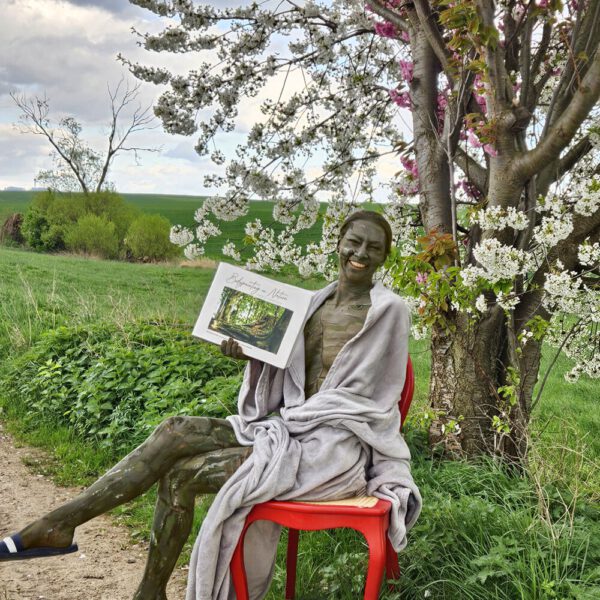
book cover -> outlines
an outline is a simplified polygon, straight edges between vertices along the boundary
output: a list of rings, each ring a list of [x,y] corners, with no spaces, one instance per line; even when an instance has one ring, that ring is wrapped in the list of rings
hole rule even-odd
[[[286,368],[296,340],[302,333],[313,292],[273,280],[269,278],[226,263],[220,263],[192,333],[197,337],[218,344],[231,337],[237,340],[246,355],[281,368]]]

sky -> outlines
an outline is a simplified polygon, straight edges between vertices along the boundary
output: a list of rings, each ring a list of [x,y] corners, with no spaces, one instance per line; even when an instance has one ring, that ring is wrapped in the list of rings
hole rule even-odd
[[[141,32],[158,32],[167,23],[148,11],[132,5],[126,0],[0,0],[0,139],[0,190],[10,186],[32,188],[38,171],[52,167],[49,143],[43,137],[21,132],[18,127],[19,111],[9,94],[13,92],[47,98],[50,104],[50,115],[55,121],[68,114],[76,117],[83,126],[83,138],[100,151],[104,146],[109,104],[107,86],[115,87],[123,76],[133,85],[136,81],[116,58],[119,52],[134,62],[153,65],[165,64],[184,72],[194,66],[195,57],[184,55],[160,57],[150,54],[138,46],[132,27]],[[206,193],[202,177],[215,168],[209,160],[199,157],[194,151],[195,138],[171,135],[164,132],[157,119],[157,128],[142,133],[135,138],[137,145],[160,148],[160,153],[142,154],[140,166],[127,154],[116,158],[109,178],[121,193],[164,193],[196,195]],[[230,150],[243,140],[243,134],[258,116],[258,98],[246,110],[238,132],[231,133],[223,143]],[[152,105],[162,89],[149,83],[142,83],[139,100],[143,106]]]
[[[65,116],[74,116],[83,126],[82,136],[95,150],[102,150],[106,143],[106,128],[110,107],[107,87],[114,88],[122,78],[131,85],[139,83],[117,59],[119,53],[132,62],[153,66],[164,66],[183,75],[207,57],[189,54],[150,53],[141,48],[132,28],[141,33],[157,33],[171,22],[132,4],[127,0],[0,0],[0,190],[9,187],[32,188],[39,170],[52,168],[51,147],[43,136],[23,133],[19,128],[19,110],[10,96],[11,92],[36,97],[46,97],[50,104],[50,116],[55,123]],[[199,157],[193,149],[197,138],[166,134],[157,119],[156,128],[138,134],[134,140],[137,146],[159,148],[160,152],[143,154],[139,165],[132,155],[118,155],[113,163],[109,178],[120,192],[200,195],[215,192],[203,186],[204,176],[219,169],[208,157]],[[260,111],[262,100],[279,97],[284,74],[271,79],[256,97],[247,99],[240,107],[237,129],[216,139],[219,150],[230,156],[253,124],[264,117]],[[151,106],[165,88],[142,82],[139,99],[143,107]],[[379,162],[378,173],[384,182],[398,170],[397,158],[384,158]],[[250,0],[214,0],[213,5],[239,4]],[[388,191],[375,191],[374,199],[384,201]],[[308,167],[308,176],[319,170],[315,164]],[[287,80],[286,91],[295,86]]]

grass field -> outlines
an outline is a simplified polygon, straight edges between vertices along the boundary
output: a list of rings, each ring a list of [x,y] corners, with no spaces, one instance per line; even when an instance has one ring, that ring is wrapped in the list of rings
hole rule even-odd
[[[137,207],[143,212],[153,214],[159,214],[167,218],[173,225],[178,224],[195,229],[194,217],[195,210],[202,204],[203,197],[187,196],[178,195],[122,194],[125,200]],[[219,257],[222,247],[228,240],[234,242],[239,246],[245,235],[239,221],[218,223],[223,233],[219,236],[209,239],[206,245],[206,255],[212,258]],[[17,212],[24,213],[36,192],[12,192],[0,191],[0,226],[9,215]],[[259,219],[263,224],[272,227],[276,231],[280,231],[283,226],[279,223],[275,222],[272,216],[273,203],[264,201],[251,201],[249,213],[243,220],[244,222]],[[301,232],[296,236],[296,241],[304,245],[318,237],[318,227],[316,223],[312,228]]]
[[[429,370],[427,342],[423,341],[410,345],[418,384],[406,434],[413,454],[415,478],[425,497],[424,513],[412,533],[407,551],[401,555],[402,593],[388,592],[383,597],[396,600],[413,598],[498,600],[562,598],[591,600],[600,596],[600,516],[597,505],[600,498],[600,416],[597,406],[597,384],[585,379],[571,386],[561,376],[569,364],[561,357],[550,375],[542,399],[534,415],[532,460],[527,476],[510,475],[494,462],[470,463],[440,461],[429,454],[417,419],[426,405]],[[0,361],[2,365],[36,341],[44,331],[62,324],[123,323],[142,318],[171,322],[191,328],[213,275],[211,270],[167,266],[132,264],[37,254],[0,247]],[[336,532],[302,535],[299,566],[300,600],[360,598],[360,586],[365,567],[365,543],[351,532]],[[55,458],[43,467],[63,483],[82,485],[89,482],[112,463],[113,454],[74,436],[71,431],[42,423],[24,426],[23,416],[0,391],[0,406],[10,430],[27,442],[47,448]],[[127,523],[135,536],[147,537],[154,499],[153,492],[117,511],[117,518]],[[282,545],[273,587],[267,599],[278,600],[283,596],[285,565]],[[196,529],[210,501],[209,497],[201,499],[196,521]],[[323,284],[317,280],[286,280],[315,289]],[[552,358],[552,350],[545,352],[541,373],[545,372]],[[175,199],[181,205],[191,200]]]

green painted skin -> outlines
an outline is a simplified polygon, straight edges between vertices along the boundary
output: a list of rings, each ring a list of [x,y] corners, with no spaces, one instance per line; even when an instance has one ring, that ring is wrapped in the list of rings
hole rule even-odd
[[[60,547],[68,546],[72,541],[75,527],[144,493],[155,483],[159,484],[149,552],[144,575],[133,600],[166,600],[166,586],[183,546],[191,531],[195,498],[197,494],[215,493],[251,453],[251,448],[240,447],[227,420],[202,417],[172,417],[162,422],[146,441],[77,497],[29,525],[20,532],[25,547],[49,546]],[[307,393],[314,393],[322,382],[339,350],[363,325],[369,305],[374,272],[386,259],[386,237],[382,228],[369,220],[358,220],[351,223],[338,244],[339,262],[339,282],[335,292],[308,322],[305,331],[307,342]],[[237,343],[230,339],[221,344],[223,353],[234,358],[247,359]]]

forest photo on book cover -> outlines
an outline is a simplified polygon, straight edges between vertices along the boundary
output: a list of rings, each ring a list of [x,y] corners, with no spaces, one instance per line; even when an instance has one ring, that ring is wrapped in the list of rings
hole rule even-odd
[[[277,353],[292,317],[293,311],[229,287],[224,287],[221,296],[218,307],[209,324],[209,329],[218,332],[272,353]]]

